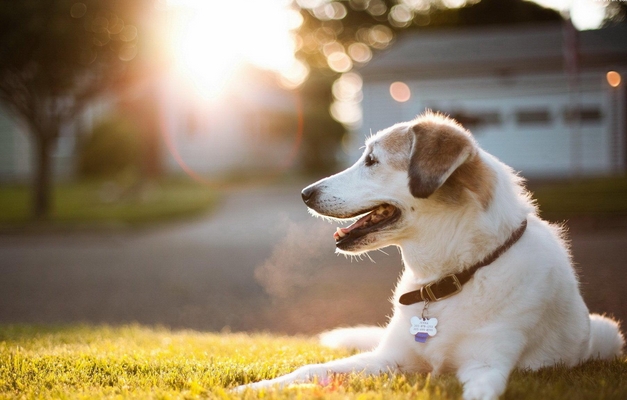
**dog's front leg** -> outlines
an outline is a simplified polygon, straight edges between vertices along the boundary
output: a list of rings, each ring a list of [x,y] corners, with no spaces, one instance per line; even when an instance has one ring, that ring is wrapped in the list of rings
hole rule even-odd
[[[464,386],[463,395],[464,400],[497,400],[505,391],[508,378],[516,363],[524,344],[524,337],[511,331],[509,335],[502,336],[485,337],[478,341],[460,347],[468,349],[462,357],[467,361],[462,362],[457,372],[457,376]]]
[[[321,364],[312,364],[301,367],[289,374],[275,378],[270,380],[266,380],[236,387],[235,390],[239,392],[249,389],[257,389],[273,387],[281,388],[292,383],[297,383],[310,382],[316,380],[323,381],[327,378],[329,374],[342,373],[362,373],[372,375],[377,375],[386,372],[397,372],[397,366],[393,361],[385,359],[379,354],[374,351],[372,352],[361,353],[350,357],[336,360]]]
[[[507,381],[510,371],[489,365],[481,365],[478,363],[473,365],[466,365],[463,369],[458,372],[458,376],[464,385],[463,396],[464,400],[497,400],[501,394],[505,391]]]

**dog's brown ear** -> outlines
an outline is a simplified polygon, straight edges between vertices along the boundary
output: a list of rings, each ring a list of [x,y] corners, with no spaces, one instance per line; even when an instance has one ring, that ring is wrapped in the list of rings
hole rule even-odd
[[[418,121],[412,128],[413,134],[413,141],[408,172],[409,180],[409,188],[412,195],[417,198],[427,198],[437,190],[459,166],[463,164],[474,151],[473,141],[465,131],[459,126],[455,125],[453,121],[428,121]]]

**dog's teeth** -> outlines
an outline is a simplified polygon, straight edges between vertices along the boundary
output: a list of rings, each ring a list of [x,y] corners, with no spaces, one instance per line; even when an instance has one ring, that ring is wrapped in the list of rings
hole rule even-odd
[[[336,231],[336,235],[340,238],[347,236],[345,235],[347,234],[343,232],[341,228],[338,227]]]

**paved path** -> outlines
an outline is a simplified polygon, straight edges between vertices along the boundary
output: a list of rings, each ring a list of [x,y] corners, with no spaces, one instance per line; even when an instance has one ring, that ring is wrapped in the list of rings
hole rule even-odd
[[[333,326],[360,323],[382,323],[390,309],[387,299],[400,271],[400,259],[396,250],[373,254],[376,264],[369,261],[353,262],[333,254],[333,226],[310,217],[301,201],[298,186],[238,189],[229,193],[215,213],[192,222],[182,223],[148,231],[68,234],[51,234],[0,236],[0,323],[67,323],[71,322],[112,323],[136,322],[206,330],[219,330],[227,327],[234,330],[266,330],[309,333]],[[580,233],[573,238],[574,257],[582,274],[582,287],[592,310],[611,312],[627,320],[626,301],[621,298],[627,279],[627,230]]]

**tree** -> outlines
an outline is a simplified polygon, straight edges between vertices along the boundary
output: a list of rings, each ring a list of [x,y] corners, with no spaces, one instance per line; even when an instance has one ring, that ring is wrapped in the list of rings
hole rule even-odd
[[[130,23],[141,8],[136,6],[147,1],[121,2],[114,0],[0,0],[0,100],[19,118],[25,123],[34,146],[33,215],[35,219],[45,219],[49,214],[51,207],[51,188],[52,172],[51,153],[55,146],[61,129],[75,120],[90,102],[108,92],[124,87],[132,78],[131,67],[138,50],[138,28]]]
[[[562,21],[560,13],[526,0],[467,0],[460,8],[449,8],[443,0],[359,0],[341,1],[297,0],[304,20],[299,33],[301,45],[298,55],[313,68],[327,71],[344,72],[333,68],[328,56],[336,51],[343,51],[349,54],[357,66],[368,62],[370,58],[364,57],[360,59],[358,50],[364,46],[370,47],[372,52],[383,49],[391,43],[394,36],[402,31],[432,29],[446,27],[479,26],[498,24],[513,24],[546,21]],[[332,47],[334,42],[342,46]]]

